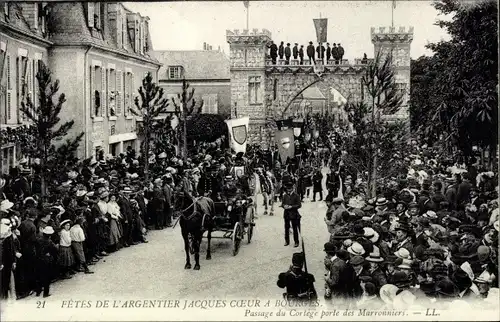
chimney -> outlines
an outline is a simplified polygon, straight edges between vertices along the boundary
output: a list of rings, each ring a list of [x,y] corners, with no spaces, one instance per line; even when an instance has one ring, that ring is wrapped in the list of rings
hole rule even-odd
[[[210,44],[209,48],[210,52],[212,50],[212,46]]]
[[[203,44],[203,50],[206,50],[207,46],[207,44],[205,41]]]
[[[218,47],[218,52],[220,52],[221,51],[220,44]]]

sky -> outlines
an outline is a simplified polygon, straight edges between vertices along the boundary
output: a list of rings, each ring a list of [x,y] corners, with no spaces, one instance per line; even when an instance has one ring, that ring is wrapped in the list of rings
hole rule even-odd
[[[370,27],[391,26],[392,1],[250,1],[249,12],[249,28],[268,29],[272,34],[272,39],[276,42],[307,44],[312,40],[316,45],[316,36],[312,18],[328,18],[328,42],[333,43],[341,43],[345,50],[345,59],[361,58],[365,52],[369,57],[373,57],[374,51],[370,36]],[[146,2],[124,3],[127,8],[150,18],[150,31],[154,50],[203,50],[203,42],[207,42],[214,49],[221,48],[225,53],[229,53],[229,46],[226,41],[226,29],[246,29],[246,11],[243,1],[225,2],[205,1],[203,2]],[[394,11],[394,26],[414,27],[414,37],[411,47],[411,57],[416,59],[422,55],[432,55],[432,52],[425,48],[426,43],[449,39],[446,31],[433,24],[437,19],[442,18],[434,8],[431,1],[397,1]]]

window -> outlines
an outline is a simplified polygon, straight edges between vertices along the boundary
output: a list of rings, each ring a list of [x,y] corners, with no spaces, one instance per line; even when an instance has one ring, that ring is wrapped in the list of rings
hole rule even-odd
[[[101,26],[101,3],[99,2],[95,2],[94,5],[94,16],[93,14],[94,20],[94,27],[99,30],[100,30]]]
[[[248,89],[249,91],[249,104],[261,104],[260,90],[261,82],[261,77],[259,76],[250,76],[249,79]]]
[[[12,105],[13,107],[12,98],[12,68],[11,57],[10,55],[6,55],[6,66],[7,72],[6,70],[7,83],[6,104],[5,102],[6,113],[4,113],[5,117],[6,123],[10,121],[12,117]]]
[[[42,33],[43,34],[45,35],[46,31],[46,25],[47,7],[42,3],[37,3],[36,6],[37,6],[36,11],[37,16],[36,14],[37,23],[38,27]]]
[[[123,76],[122,71],[118,71],[116,72],[115,89],[115,98],[116,112],[117,116],[122,114],[123,106],[123,100],[122,96],[123,90]]]
[[[134,75],[130,72],[126,72],[125,74],[124,72],[125,102],[125,115],[127,116],[133,114],[129,111],[133,108],[134,104],[134,100],[133,102],[134,96],[133,97],[134,92],[134,88],[133,84],[134,80]]]
[[[180,79],[182,76],[182,66],[169,66],[168,69],[168,78],[171,79]]]
[[[92,94],[91,107],[92,108],[91,112],[91,116],[96,117],[101,117],[105,108],[106,102],[105,103],[106,95],[106,70],[101,68],[100,66],[91,66],[91,90]]]
[[[87,8],[87,19],[88,27],[93,28],[94,26],[95,21],[94,12],[95,7],[94,9],[95,4],[93,2],[89,2],[86,4]]]
[[[202,113],[207,114],[217,114],[218,112],[218,100],[217,93],[213,94],[207,94],[202,96],[203,103],[202,112]]]
[[[14,167],[15,165],[15,147],[13,146],[9,146],[7,147],[3,147],[1,152],[2,154],[2,162],[1,166],[2,168],[2,172],[5,174],[9,172],[10,167]]]
[[[116,96],[117,86],[116,88],[117,80],[117,74],[115,70],[113,69],[109,69],[108,72],[108,83],[107,81],[108,87],[108,115],[111,116],[115,116],[119,113],[117,113],[116,100]]]
[[[28,82],[27,74],[28,70],[28,58],[24,56],[18,56],[17,63],[17,87],[16,85],[17,91],[17,103],[20,108],[22,102],[26,103],[27,88]],[[15,109],[13,114],[14,122],[18,122],[24,117],[24,113],[21,112],[18,108],[14,107]]]

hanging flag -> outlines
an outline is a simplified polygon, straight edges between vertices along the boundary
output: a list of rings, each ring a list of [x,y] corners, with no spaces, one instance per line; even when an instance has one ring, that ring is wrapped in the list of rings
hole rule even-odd
[[[396,8],[396,0],[391,1],[393,2],[393,8]]]
[[[241,152],[246,153],[246,149],[248,138],[249,117],[244,117],[236,119],[230,119],[225,121],[227,125],[230,139],[230,147],[237,153]]]
[[[288,128],[288,129],[275,132],[275,138],[277,143],[278,149],[282,162],[285,163],[288,158],[292,158],[295,154],[294,134],[292,128]]]
[[[247,8],[248,10],[249,5],[249,1],[243,1],[244,3],[245,8]]]
[[[320,19],[313,19],[316,31],[317,39],[317,41],[322,43],[327,42],[327,23],[328,19],[327,18],[324,18]]]

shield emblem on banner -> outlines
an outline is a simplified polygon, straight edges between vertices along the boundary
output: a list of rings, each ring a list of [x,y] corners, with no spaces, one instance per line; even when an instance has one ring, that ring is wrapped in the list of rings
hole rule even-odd
[[[245,143],[247,138],[247,129],[246,125],[241,125],[232,128],[232,132],[234,141],[241,145]]]

